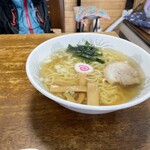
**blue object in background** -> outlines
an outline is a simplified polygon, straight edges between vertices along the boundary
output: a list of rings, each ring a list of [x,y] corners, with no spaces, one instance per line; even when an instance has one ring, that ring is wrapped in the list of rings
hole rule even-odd
[[[19,30],[19,34],[30,34],[30,30],[28,25],[28,21],[26,17],[26,14],[24,10],[25,10],[24,7],[25,7],[24,5],[24,1],[22,0],[13,0],[14,3],[16,7],[18,12],[18,16]],[[31,0],[26,0],[28,8],[28,13],[30,21],[30,22],[32,26],[33,33],[44,33],[43,29],[41,29],[41,28],[38,21],[37,22],[37,17],[35,13],[33,4]]]
[[[145,28],[150,28],[150,21],[148,17],[147,19],[145,12],[136,12],[130,15],[125,17],[125,19],[126,19],[132,23],[138,26]]]

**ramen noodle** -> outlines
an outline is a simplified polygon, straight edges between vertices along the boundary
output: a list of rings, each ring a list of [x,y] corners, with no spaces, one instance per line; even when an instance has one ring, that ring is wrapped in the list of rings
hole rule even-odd
[[[127,102],[137,96],[139,92],[142,87],[143,83],[126,86],[125,86],[118,84],[112,84],[107,82],[104,76],[103,70],[107,65],[108,64],[112,62],[121,61],[127,62],[137,70],[141,75],[142,77],[142,71],[140,67],[130,58],[129,58],[121,53],[114,50],[101,48],[100,50],[102,54],[102,57],[105,63],[93,62],[87,62],[77,57],[75,57],[70,53],[68,53],[64,50],[63,50],[56,52],[51,56],[46,58],[41,64],[40,74],[40,78],[44,87],[53,94],[61,98],[77,103],[88,104],[90,105],[90,103],[92,102],[87,103],[88,95],[92,101],[93,98],[93,100],[97,99],[98,103],[94,102],[95,103],[91,105],[114,105],[123,103]],[[86,73],[84,73],[76,70],[76,66],[81,63],[81,64],[88,64],[92,69],[93,70]],[[91,94],[87,92],[87,87],[92,87],[90,91],[96,92]],[[88,68],[83,68],[81,69],[85,70]]]

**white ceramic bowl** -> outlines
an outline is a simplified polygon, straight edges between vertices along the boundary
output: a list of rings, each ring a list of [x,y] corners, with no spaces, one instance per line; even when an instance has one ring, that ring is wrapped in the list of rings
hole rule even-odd
[[[26,69],[27,75],[30,81],[35,88],[40,92],[51,100],[52,100],[69,109],[78,112],[88,114],[102,114],[111,112],[122,109],[128,108],[132,106],[136,105],[146,100],[150,97],[150,68],[149,70],[150,62],[150,56],[145,50],[134,44],[125,40],[115,37],[101,34],[93,33],[76,33],[72,34],[69,34],[60,36],[46,41],[41,44],[34,49],[29,56],[26,63]],[[58,51],[58,50],[67,48],[68,44],[76,45],[77,44],[81,44],[85,42],[85,41],[89,41],[91,43],[96,46],[99,46],[107,48],[111,48],[121,52],[135,60],[141,67],[143,70],[146,78],[144,88],[143,88],[138,96],[132,100],[126,103],[112,106],[90,106],[88,105],[78,104],[64,100],[58,97],[57,97],[50,93],[44,88],[39,80],[39,63],[48,56],[52,54],[54,52]]]

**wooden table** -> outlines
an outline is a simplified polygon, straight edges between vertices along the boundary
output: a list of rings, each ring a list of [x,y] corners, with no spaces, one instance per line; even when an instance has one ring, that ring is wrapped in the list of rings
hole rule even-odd
[[[25,69],[25,63],[30,52],[39,44],[46,40],[59,35],[60,34],[47,34],[43,35],[0,35],[0,150],[18,150],[28,148],[35,148],[41,150],[150,150],[150,101],[146,101],[139,105],[126,109],[103,115],[87,115],[74,112],[64,108],[41,94],[32,86],[27,77]],[[116,36],[114,32],[110,33],[106,33]]]

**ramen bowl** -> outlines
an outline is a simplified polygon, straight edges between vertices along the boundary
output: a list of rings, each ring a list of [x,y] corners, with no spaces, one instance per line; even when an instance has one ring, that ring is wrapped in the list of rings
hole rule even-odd
[[[128,41],[121,39],[117,37],[101,34],[93,33],[73,33],[75,34],[70,34],[64,35],[50,39],[37,46],[30,54],[27,60],[26,65],[26,72],[29,79],[31,83],[38,91],[51,100],[61,105],[66,108],[71,110],[74,111],[87,114],[102,114],[111,112],[131,107],[141,103],[148,99],[150,96],[150,68],[149,70],[150,62],[150,55],[145,50],[138,46]],[[130,57],[140,66],[144,73],[145,78],[143,87],[140,91],[138,95],[130,101],[127,102],[122,104],[105,106],[96,106],[81,104],[76,103],[68,101],[56,96],[48,91],[49,90],[45,89],[41,82],[40,77],[40,63],[47,57],[52,55],[53,53],[63,49],[67,48],[68,44],[75,45],[85,43],[83,42],[87,41],[91,43],[95,46],[97,47],[110,48],[120,52]]]

